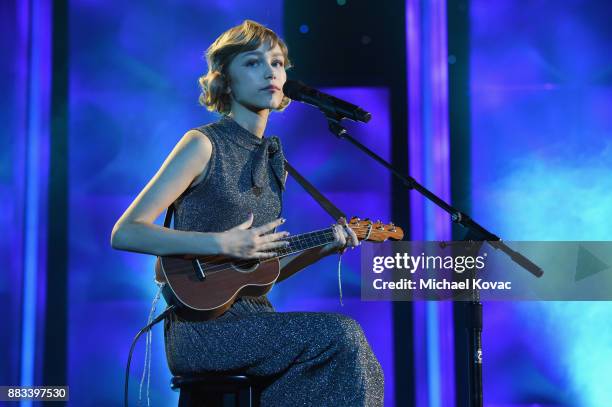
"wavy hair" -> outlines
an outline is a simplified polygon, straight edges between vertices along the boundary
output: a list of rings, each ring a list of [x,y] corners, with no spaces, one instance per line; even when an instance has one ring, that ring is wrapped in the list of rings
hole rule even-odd
[[[222,114],[229,114],[231,106],[231,96],[226,92],[230,85],[228,67],[233,58],[240,53],[256,50],[264,43],[270,44],[271,48],[279,45],[285,60],[285,70],[289,69],[291,65],[288,56],[288,50],[286,44],[275,32],[252,20],[246,20],[241,24],[233,27],[223,33],[210,45],[205,54],[209,72],[199,78],[201,93],[198,101],[210,111],[216,111]],[[285,96],[276,110],[281,111],[288,106],[291,100]]]

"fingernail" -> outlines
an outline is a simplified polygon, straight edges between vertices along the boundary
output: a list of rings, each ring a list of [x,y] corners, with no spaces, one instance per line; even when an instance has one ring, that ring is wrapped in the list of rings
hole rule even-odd
[[[281,218],[281,223],[285,223],[286,219],[285,218]]]

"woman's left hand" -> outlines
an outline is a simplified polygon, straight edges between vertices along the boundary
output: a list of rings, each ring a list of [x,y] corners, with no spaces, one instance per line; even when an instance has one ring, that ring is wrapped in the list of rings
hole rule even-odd
[[[340,218],[337,224],[333,224],[333,228],[335,240],[327,245],[323,246],[322,250],[326,254],[338,253],[341,254],[345,252],[348,247],[354,248],[360,245],[360,243],[354,231],[350,227],[346,225],[346,218]]]

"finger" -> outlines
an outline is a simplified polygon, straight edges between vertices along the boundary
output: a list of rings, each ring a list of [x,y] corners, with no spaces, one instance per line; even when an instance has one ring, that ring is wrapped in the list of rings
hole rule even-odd
[[[344,254],[347,249],[346,246],[347,243],[345,233],[342,226],[339,224],[336,226],[338,234],[338,247],[337,251],[340,255]]]
[[[249,212],[247,220],[244,222],[229,230],[234,230],[238,229],[245,230],[249,228],[251,226],[254,219],[254,215],[253,212]]]
[[[289,234],[289,232],[285,231],[281,232],[280,232],[269,234],[264,235],[259,237],[259,242],[264,243],[266,243],[278,240],[287,237]]]
[[[252,258],[263,259],[270,258],[278,256],[276,252],[255,252],[250,255],[254,257]]]
[[[357,246],[360,245],[359,239],[357,237],[353,229],[347,226],[345,226],[345,228],[350,237],[350,239],[352,243],[353,246]]]
[[[289,246],[289,242],[283,241],[279,241],[275,242],[271,242],[263,244],[257,247],[257,250],[260,251],[272,249],[281,248],[285,248]]]
[[[278,226],[284,223],[285,223],[286,219],[282,218],[279,218],[275,220],[267,223],[261,226],[257,227],[253,229],[256,233],[256,234],[261,235],[267,232],[272,230]]]
[[[333,224],[332,227],[332,232],[334,239],[335,242],[339,242],[339,234],[337,228],[335,224]]]
[[[346,238],[345,233],[346,233],[341,226],[337,225],[335,227],[337,234],[338,241],[340,244],[340,246],[345,246],[346,244]]]
[[[339,243],[340,241],[340,234],[339,232],[336,224],[332,225],[332,231],[334,238],[334,243]]]
[[[261,254],[263,254],[267,256],[273,254],[270,252],[262,252],[258,250],[257,251],[249,250],[248,251],[244,251],[239,255],[235,257],[237,257],[242,259],[251,260],[259,259],[261,258]]]

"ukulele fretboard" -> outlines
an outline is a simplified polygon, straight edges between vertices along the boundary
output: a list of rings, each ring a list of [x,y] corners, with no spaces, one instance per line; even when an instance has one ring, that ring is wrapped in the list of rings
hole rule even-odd
[[[316,247],[322,246],[332,242],[335,240],[335,239],[332,227],[320,230],[286,237],[288,238],[281,239],[290,243],[287,247],[269,250],[277,253],[277,257],[282,257],[304,251]]]

